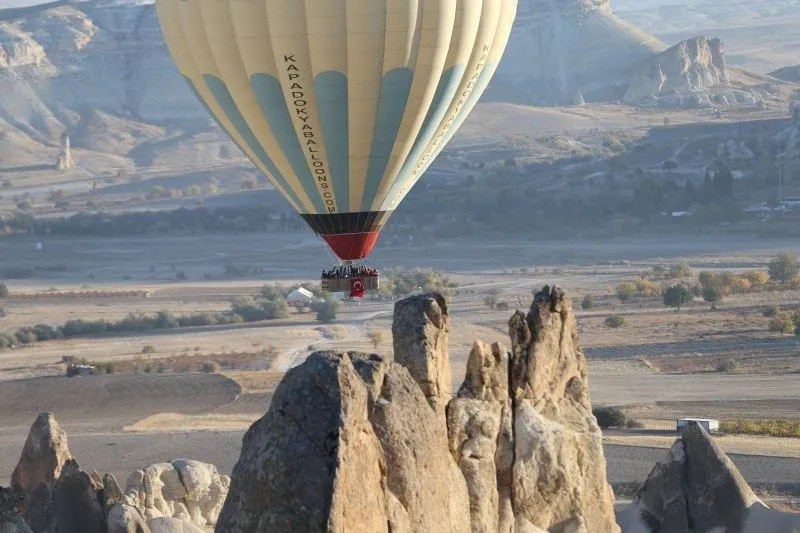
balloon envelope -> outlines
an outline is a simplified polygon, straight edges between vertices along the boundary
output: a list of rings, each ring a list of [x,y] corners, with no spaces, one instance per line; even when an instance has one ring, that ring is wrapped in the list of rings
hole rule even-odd
[[[157,8],[165,39],[180,72],[220,125],[342,260],[362,259],[369,253],[387,219],[460,126],[485,89],[505,49],[516,11],[517,0],[157,0]]]

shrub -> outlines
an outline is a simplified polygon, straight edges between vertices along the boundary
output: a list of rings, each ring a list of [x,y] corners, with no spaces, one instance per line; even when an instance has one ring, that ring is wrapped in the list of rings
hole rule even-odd
[[[675,308],[679,311],[682,306],[691,301],[692,297],[688,289],[682,285],[676,285],[668,288],[664,293],[663,300],[664,305]]]
[[[636,294],[637,290],[636,285],[632,283],[622,283],[616,287],[615,291],[618,298],[621,302],[627,302]]]
[[[584,310],[588,310],[593,308],[594,306],[594,302],[591,296],[590,295],[586,295],[581,302],[581,309]]]
[[[650,281],[645,278],[639,278],[633,282],[636,288],[636,292],[639,296],[644,297],[651,297],[660,294],[660,289],[658,285]]]
[[[366,334],[368,338],[372,344],[374,349],[378,350],[377,349],[381,342],[383,342],[385,335],[383,331],[371,331]]]
[[[611,315],[606,318],[604,322],[606,326],[610,328],[615,329],[619,328],[625,325],[625,318],[620,315]]]
[[[774,281],[782,283],[788,283],[793,281],[797,278],[800,271],[800,264],[795,256],[789,254],[783,253],[774,258],[769,262],[768,267],[769,277]]]
[[[322,323],[329,323],[336,319],[339,303],[333,300],[327,300],[316,305],[316,320]]]
[[[771,305],[767,307],[762,311],[762,316],[769,318],[776,317],[781,310],[779,306],[777,305]]]
[[[705,301],[714,305],[720,301],[725,297],[724,292],[720,288],[712,286],[702,288],[702,296]]]
[[[220,365],[215,361],[206,361],[200,365],[200,371],[206,373],[217,373],[220,369]]]
[[[595,407],[592,412],[596,419],[598,424],[602,429],[615,428],[621,428],[626,426],[627,417],[623,411],[614,407]]]
[[[141,353],[144,354],[151,354],[156,352],[156,347],[152,345],[146,345],[142,348]]]
[[[739,371],[741,368],[741,364],[737,361],[733,359],[727,359],[718,363],[715,368],[715,371],[721,373],[730,373]]]
[[[795,314],[787,311],[781,311],[769,321],[768,328],[770,332],[786,334],[787,333],[794,333],[797,327]]]
[[[0,298],[7,298],[11,295],[5,283],[0,283]]]
[[[626,428],[631,429],[642,429],[644,428],[644,424],[634,419],[627,419],[625,424]]]
[[[694,277],[695,273],[688,263],[682,262],[677,264],[669,266],[668,276],[669,274],[670,279],[687,278]]]
[[[756,270],[750,270],[743,273],[742,277],[750,282],[752,287],[761,287],[766,284],[769,280],[769,275],[767,272]]]
[[[282,295],[277,295],[271,300],[267,300],[261,304],[264,311],[265,318],[270,319],[278,319],[287,318],[289,315],[289,308],[285,299]]]

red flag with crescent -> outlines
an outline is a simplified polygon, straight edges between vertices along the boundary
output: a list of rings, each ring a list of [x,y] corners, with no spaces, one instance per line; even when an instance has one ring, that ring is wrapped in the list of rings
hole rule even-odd
[[[363,298],[365,291],[365,287],[363,278],[357,277],[359,278],[350,278],[350,297],[355,298]]]

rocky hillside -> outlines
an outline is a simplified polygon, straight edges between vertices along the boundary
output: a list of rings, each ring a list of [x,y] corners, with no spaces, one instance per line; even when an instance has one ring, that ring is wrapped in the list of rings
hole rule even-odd
[[[606,86],[636,62],[653,56],[665,47],[660,41],[621,20],[613,14],[608,0],[520,0],[517,18],[508,48],[488,94],[494,100],[528,104],[571,104],[580,99],[580,94],[592,93]]]
[[[178,75],[164,44],[153,4],[147,1],[95,0],[77,2],[63,0],[35,7],[0,10],[0,145],[0,159],[3,169],[55,164],[63,133],[68,131],[73,148],[77,157],[77,171],[100,172],[110,168],[126,171],[148,167],[177,167],[188,164],[206,168],[230,164],[231,153],[238,157],[238,151],[221,146],[224,138]],[[569,104],[589,100],[620,99],[633,104],[659,90],[689,90],[725,82],[725,77],[701,54],[658,56],[665,47],[659,41],[614,16],[608,0],[520,0],[516,24],[507,52],[487,97],[496,101],[529,104]],[[191,139],[201,132],[213,134],[211,138]],[[675,76],[672,67],[684,69]],[[692,42],[681,48],[689,51]],[[674,106],[678,101],[664,101]]]

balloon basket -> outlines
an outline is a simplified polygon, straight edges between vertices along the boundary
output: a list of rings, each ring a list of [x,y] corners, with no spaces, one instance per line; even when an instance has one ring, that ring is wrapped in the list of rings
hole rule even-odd
[[[343,266],[337,267],[323,273],[321,280],[321,287],[323,291],[333,293],[349,293],[349,296],[355,298],[361,298],[368,292],[379,290],[379,274],[376,269],[361,267],[355,267],[348,263]]]

